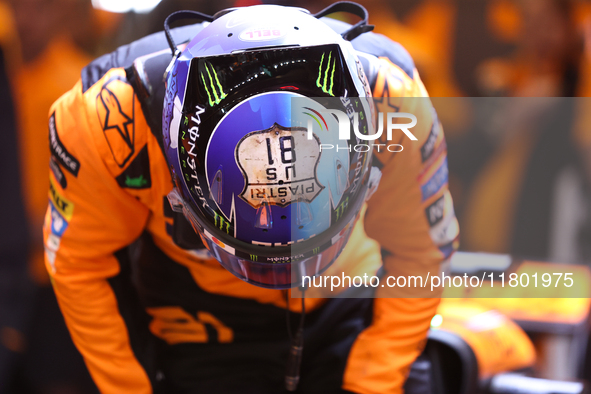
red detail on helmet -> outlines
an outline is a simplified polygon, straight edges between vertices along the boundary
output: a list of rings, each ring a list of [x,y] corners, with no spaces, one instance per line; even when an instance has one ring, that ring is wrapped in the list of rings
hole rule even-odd
[[[261,5],[263,4],[262,1],[258,0],[237,0],[234,5],[234,7],[246,7],[250,6]]]
[[[212,237],[212,240],[214,243],[222,248],[225,248],[225,244],[216,238],[214,237]]]

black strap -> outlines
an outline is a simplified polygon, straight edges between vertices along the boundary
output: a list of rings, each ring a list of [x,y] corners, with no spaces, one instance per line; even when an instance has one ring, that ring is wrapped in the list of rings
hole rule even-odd
[[[212,22],[214,19],[214,17],[197,11],[187,10],[181,10],[171,14],[165,19],[164,24],[164,29],[167,40],[172,53],[174,58],[180,52],[177,47],[172,37],[170,30],[170,24],[184,19],[195,19],[207,22]]]
[[[339,12],[346,12],[361,17],[359,18],[363,19],[341,34],[344,39],[350,41],[362,34],[374,30],[374,25],[368,25],[368,12],[362,5],[348,1],[341,1],[331,5],[314,15],[318,19],[331,14]]]

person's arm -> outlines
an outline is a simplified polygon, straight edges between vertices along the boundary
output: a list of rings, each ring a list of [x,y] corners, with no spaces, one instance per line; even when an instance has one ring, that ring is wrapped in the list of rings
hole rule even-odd
[[[379,141],[386,144],[401,144],[405,149],[398,154],[383,149],[376,155],[382,166],[383,175],[378,189],[369,202],[365,220],[365,229],[368,235],[378,241],[382,248],[386,276],[416,276],[439,275],[443,261],[457,248],[458,227],[447,185],[447,167],[445,143],[443,132],[428,98],[417,98],[427,96],[416,70],[411,78],[398,67],[383,58],[374,90],[376,98],[389,95],[397,98],[384,99],[377,109],[381,112],[404,112],[414,114],[418,119],[417,126],[411,130],[419,141],[412,141],[400,132],[392,141]],[[428,289],[379,287],[377,294],[388,298],[377,298],[374,303],[373,320],[370,326],[360,334],[353,346],[345,372],[343,389],[359,393],[401,393],[411,364],[424,348],[428,329],[439,303],[440,291],[432,292]]]
[[[150,212],[141,202],[118,185],[113,173],[120,169],[116,159],[126,152],[127,141],[118,137],[125,134],[127,129],[134,132],[131,143],[139,144],[138,129],[124,115],[134,114],[134,102],[130,87],[123,82],[119,91],[115,85],[108,91],[101,91],[100,83],[84,92],[80,83],[58,100],[50,110],[49,129],[53,164],[50,173],[49,205],[44,223],[45,261],[60,307],[75,344],[84,357],[87,366],[100,391],[104,393],[152,393],[152,388],[148,376],[133,352],[127,327],[118,307],[118,299],[108,280],[119,274],[121,266],[116,253],[129,245],[142,233]],[[125,81],[123,69],[112,71],[103,78],[102,84],[110,77]],[[136,117],[141,113],[138,106],[135,110]],[[112,111],[107,118],[105,111]]]

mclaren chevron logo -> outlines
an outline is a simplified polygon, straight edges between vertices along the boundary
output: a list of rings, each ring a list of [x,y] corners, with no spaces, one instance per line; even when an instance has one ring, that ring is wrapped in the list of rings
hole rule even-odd
[[[202,71],[201,78],[203,82],[206,92],[208,96],[209,104],[211,106],[219,104],[227,95],[223,90],[222,86],[218,78],[217,73],[214,68],[211,64],[204,63],[207,73],[207,78]]]
[[[334,83],[334,75],[336,62],[336,58],[332,58],[332,52],[330,52],[327,59],[326,64],[324,63],[326,52],[322,55],[318,73],[318,77],[316,81],[316,85],[324,92],[334,97],[334,95],[332,91]]]

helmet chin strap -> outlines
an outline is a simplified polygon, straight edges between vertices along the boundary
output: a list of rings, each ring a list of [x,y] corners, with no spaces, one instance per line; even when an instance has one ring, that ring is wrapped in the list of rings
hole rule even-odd
[[[290,320],[289,299],[289,290],[285,291],[286,299],[286,308],[288,333],[291,341],[290,351],[286,365],[285,382],[285,387],[288,391],[292,392],[296,390],[300,379],[300,370],[303,348],[303,333],[305,317],[305,287],[301,287],[302,295],[302,311],[298,328],[294,337],[292,336]]]

